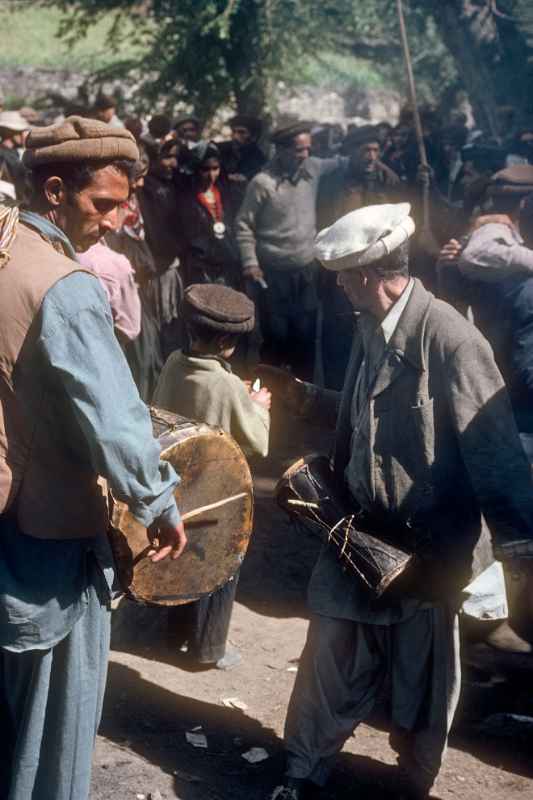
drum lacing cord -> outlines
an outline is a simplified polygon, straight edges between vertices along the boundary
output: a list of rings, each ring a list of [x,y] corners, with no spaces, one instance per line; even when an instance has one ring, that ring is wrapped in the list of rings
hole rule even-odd
[[[355,515],[350,515],[339,520],[330,531],[328,535],[328,540],[333,539],[334,535],[343,523],[346,523],[344,531],[341,535],[341,541],[342,543],[339,555],[344,557],[346,554],[346,549],[349,543],[349,531],[354,519]],[[338,543],[338,539],[334,541]]]
[[[366,577],[353,561],[350,555],[347,551],[348,546],[350,545],[349,534],[351,527],[356,515],[352,514],[339,520],[331,529],[328,533],[328,542],[333,541],[335,545],[341,545],[338,555],[339,558],[344,558],[347,563],[363,581],[368,587],[372,586]],[[345,527],[339,538],[338,532],[343,524],[345,522]]]

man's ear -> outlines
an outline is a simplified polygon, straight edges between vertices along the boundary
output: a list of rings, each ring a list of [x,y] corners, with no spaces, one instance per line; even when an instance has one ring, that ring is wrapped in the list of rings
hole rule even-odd
[[[217,338],[217,348],[221,351],[227,348],[232,342],[233,344],[231,334],[221,333]]]
[[[375,273],[367,267],[362,268],[364,269],[359,270],[361,286],[366,287],[370,280],[374,277]]]
[[[50,206],[57,208],[65,202],[66,196],[66,188],[63,180],[58,176],[50,176],[45,182],[43,188],[44,194]]]

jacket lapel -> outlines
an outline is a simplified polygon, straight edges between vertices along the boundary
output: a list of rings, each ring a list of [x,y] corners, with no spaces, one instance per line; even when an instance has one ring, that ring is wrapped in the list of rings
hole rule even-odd
[[[410,365],[420,372],[425,370],[422,346],[422,333],[432,296],[423,286],[419,280],[415,279],[413,290],[396,328],[387,346],[385,358],[378,372],[371,394],[372,398],[376,397],[388,388],[403,372],[406,367]]]

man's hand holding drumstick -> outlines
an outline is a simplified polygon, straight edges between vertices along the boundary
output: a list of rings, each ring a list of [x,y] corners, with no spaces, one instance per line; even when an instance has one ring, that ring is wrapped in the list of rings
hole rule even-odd
[[[187,543],[187,538],[184,527],[183,521],[181,521],[175,528],[169,525],[163,524],[157,529],[157,539],[159,543],[159,547],[150,549],[147,555],[153,563],[161,561],[170,556],[174,561],[181,555]]]

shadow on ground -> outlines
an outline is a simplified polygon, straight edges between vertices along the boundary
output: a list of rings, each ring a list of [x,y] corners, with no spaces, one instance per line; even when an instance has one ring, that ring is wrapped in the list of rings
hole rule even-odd
[[[110,668],[105,711],[100,734],[124,750],[124,761],[115,761],[114,768],[127,765],[127,754],[133,752],[172,778],[175,796],[183,800],[244,800],[267,798],[282,773],[284,760],[281,741],[274,732],[243,713],[176,694],[143,678],[138,671],[114,662]],[[397,770],[371,758],[342,754],[327,786],[321,796],[322,800],[353,800],[354,794],[362,800],[388,800],[396,796]],[[195,749],[186,741],[185,734],[201,724],[208,741],[208,750]],[[269,753],[269,760],[255,765],[248,765],[241,756],[252,747],[262,747]],[[112,764],[102,763],[99,769],[108,769]]]

